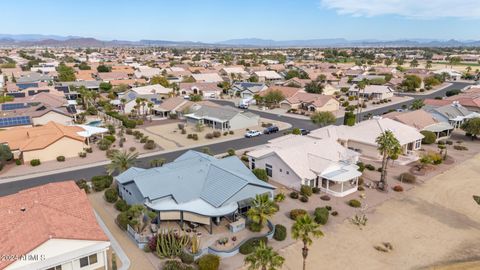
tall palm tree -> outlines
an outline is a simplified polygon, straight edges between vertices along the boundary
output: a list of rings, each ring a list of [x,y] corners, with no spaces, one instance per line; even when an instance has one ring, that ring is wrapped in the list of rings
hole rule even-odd
[[[137,159],[139,154],[136,152],[132,153],[126,152],[128,151],[124,151],[122,152],[118,152],[112,155],[110,159],[111,159],[111,163],[106,166],[107,172],[110,176],[111,175],[115,172],[117,172],[121,173],[125,171],[131,167],[135,165]]]
[[[154,159],[150,161],[150,166],[153,167],[160,167],[164,165],[166,161],[166,159],[164,158],[157,158],[159,159]]]
[[[389,158],[397,156],[402,153],[402,149],[400,144],[398,140],[395,136],[392,131],[386,130],[376,138],[376,142],[378,146],[377,148],[382,156],[381,178],[380,181],[381,185],[380,188],[385,191],[387,187],[386,179],[387,171],[387,162]]]
[[[260,224],[261,227],[263,227],[268,219],[270,217],[277,212],[277,208],[274,202],[269,198],[268,194],[260,194],[255,196],[257,197],[253,200],[251,208],[248,210],[247,215],[254,223]]]
[[[318,238],[324,235],[322,231],[319,229],[320,225],[315,222],[310,215],[306,214],[296,219],[296,220],[291,229],[292,237],[297,240],[301,240],[303,243],[302,253],[303,261],[303,270],[307,269],[306,268],[306,261],[308,254],[308,247],[313,241],[311,237]]]
[[[356,121],[357,123],[360,122],[360,114],[362,110],[363,102],[363,98],[365,91],[366,86],[368,85],[368,81],[365,79],[364,79],[358,83],[357,88],[358,86],[357,99],[357,108]],[[362,90],[362,95],[360,95],[360,93]],[[360,96],[362,96],[362,100],[361,101]],[[362,101],[362,103],[359,102]]]
[[[244,259],[245,264],[249,264],[248,270],[255,270],[259,269],[264,270],[275,270],[279,268],[283,265],[285,259],[270,247],[267,246],[264,241],[261,241],[258,247],[255,248],[253,252]]]

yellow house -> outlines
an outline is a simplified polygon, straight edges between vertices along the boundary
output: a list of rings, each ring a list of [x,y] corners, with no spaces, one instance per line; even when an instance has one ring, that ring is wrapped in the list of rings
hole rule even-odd
[[[55,160],[59,156],[63,156],[66,158],[77,157],[79,152],[82,152],[85,146],[85,138],[77,133],[85,130],[77,126],[66,126],[53,122],[49,122],[43,126],[31,127],[18,127],[5,130],[0,132],[0,144],[7,144],[10,148],[16,159],[23,159],[25,163],[37,158],[41,161]]]

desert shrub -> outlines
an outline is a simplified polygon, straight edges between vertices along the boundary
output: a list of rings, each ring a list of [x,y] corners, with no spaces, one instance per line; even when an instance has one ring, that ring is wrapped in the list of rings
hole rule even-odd
[[[112,143],[113,143],[117,140],[116,139],[114,135],[106,135],[102,138],[105,139],[111,142]]]
[[[223,134],[223,136],[227,136],[228,134],[228,132],[226,130]]]
[[[362,186],[358,186],[357,190],[359,191],[363,191],[366,189]]]
[[[290,198],[294,199],[298,199],[299,198],[299,194],[297,192],[293,191],[292,191],[289,196],[290,196]]]
[[[126,230],[129,223],[129,218],[126,212],[127,211],[123,212],[122,212],[117,215],[116,222],[118,225],[122,230]]]
[[[314,194],[319,194],[320,192],[320,188],[316,187],[314,187],[313,186],[312,191]]]
[[[330,199],[331,198],[327,195],[323,195],[319,198],[324,201],[329,201]]]
[[[92,153],[93,151],[94,150],[90,147],[86,147],[88,148],[84,148],[84,151],[87,153]]]
[[[206,139],[213,139],[213,137],[214,137],[212,133],[207,133],[205,136]]]
[[[371,164],[366,164],[365,167],[367,170],[374,171],[375,169],[375,167]]]
[[[239,251],[241,254],[246,255],[252,253],[257,246],[259,246],[259,243],[262,241],[266,243],[267,243],[268,240],[267,237],[259,237],[257,238],[253,238],[248,240],[243,244],[240,246]]]
[[[361,202],[355,199],[352,199],[348,201],[348,205],[352,207],[357,208],[361,207]]]
[[[400,173],[399,179],[402,183],[403,182],[411,184],[414,184],[416,181],[416,176],[410,173],[406,172],[401,174]]]
[[[129,148],[129,151],[132,152],[136,151],[136,147],[133,147],[133,146]]]
[[[402,192],[404,190],[402,186],[398,185],[397,185],[393,187],[393,190],[396,192]]]
[[[90,193],[90,186],[88,185],[86,180],[82,179],[77,181],[76,182],[76,183],[79,188],[84,190],[86,194]]]
[[[194,270],[193,266],[186,264],[183,263],[177,260],[167,260],[161,269],[164,270]]]
[[[468,148],[462,145],[454,145],[453,147],[455,150],[464,151],[468,150]]]
[[[213,133],[213,137],[217,138],[221,136],[221,132],[217,131],[214,131]]]
[[[260,232],[262,229],[262,224],[254,222],[249,222],[248,225],[248,229],[253,232]]]
[[[296,220],[299,217],[307,214],[307,211],[303,209],[294,209],[292,210],[291,210],[289,215],[292,220]]]
[[[92,185],[94,190],[97,191],[102,191],[105,189],[110,187],[112,183],[113,179],[113,177],[108,175],[99,175],[91,178]]]
[[[108,158],[112,158],[113,157],[118,153],[121,152],[117,149],[110,149],[106,151],[106,155]]]
[[[275,227],[275,231],[273,237],[274,239],[278,241],[282,241],[286,239],[287,233],[286,227],[280,224],[276,224]]]
[[[253,170],[253,174],[259,179],[265,182],[268,182],[268,176],[265,169],[257,168],[256,168]]]
[[[129,207],[129,206],[126,202],[126,201],[122,199],[115,201],[115,205],[114,205],[117,210],[121,212],[126,211]]]
[[[324,225],[328,222],[329,212],[329,211],[327,208],[323,207],[318,207],[320,208],[316,208],[313,215],[314,217],[315,222],[319,224]]]
[[[279,193],[274,196],[274,201],[277,202],[281,202],[285,200],[285,194],[283,193]]]
[[[311,187],[307,185],[302,185],[300,190],[300,194],[308,197],[312,195],[313,192]]]
[[[187,137],[187,139],[193,139],[193,134],[188,134]]]
[[[326,205],[325,208],[329,211],[333,210],[331,209],[333,208],[329,205]]]
[[[148,140],[144,145],[144,149],[149,150],[155,149],[156,145],[154,141],[152,140]]]
[[[144,137],[140,139],[140,143],[146,143],[148,139],[148,137]]]
[[[424,131],[419,132],[425,137],[422,139],[422,143],[425,144],[431,144],[435,143],[436,139],[436,136],[434,132],[424,130]]]
[[[38,159],[33,159],[30,161],[30,165],[33,166],[39,166],[41,163],[42,162]]]
[[[364,178],[363,177],[359,177],[358,180],[358,185],[361,186],[364,184]]]
[[[100,140],[97,144],[100,150],[105,151],[109,149],[112,143],[111,141],[105,138],[104,138]]]
[[[382,167],[379,167],[375,170],[378,172],[382,172]]]
[[[235,156],[236,154],[235,149],[231,148],[230,147],[227,151],[228,156]]]
[[[133,134],[133,130],[129,128],[127,128],[125,132],[126,132],[127,135],[132,135]]]
[[[87,155],[87,153],[85,152],[79,152],[78,154],[80,158],[85,158]]]
[[[192,137],[192,139],[196,141],[197,139],[198,141],[198,134],[193,134]]]
[[[15,163],[17,166],[22,164],[22,161],[19,159],[17,159],[16,158]]]
[[[359,161],[359,163],[358,161],[356,165],[360,168],[358,168],[358,171],[363,172],[365,169],[365,165],[364,163]]]
[[[104,196],[106,201],[110,203],[113,203],[117,201],[118,199],[118,192],[116,188],[109,188],[105,190]]]
[[[331,215],[333,216],[337,216],[338,214],[338,212],[336,211],[332,211]]]
[[[190,264],[192,264],[194,261],[194,256],[191,254],[187,252],[183,251],[182,251],[179,256],[179,257],[183,263]]]
[[[245,162],[249,162],[249,160],[248,156],[244,155],[242,155],[241,158],[241,160]]]
[[[302,195],[300,198],[300,201],[305,203],[309,201],[309,197],[307,196]]]
[[[187,133],[188,132],[184,129],[182,129],[181,131],[181,135],[182,133],[183,135]]]
[[[446,140],[446,144],[449,145],[453,145],[453,141],[451,140]]]
[[[234,131],[229,131],[229,134],[232,135],[234,134]]]
[[[64,162],[65,160],[65,156],[59,156],[55,159],[59,162]]]

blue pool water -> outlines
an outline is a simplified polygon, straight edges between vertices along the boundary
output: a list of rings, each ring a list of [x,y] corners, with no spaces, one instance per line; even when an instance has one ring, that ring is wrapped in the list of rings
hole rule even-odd
[[[102,125],[102,121],[98,120],[99,121],[92,121],[88,123],[87,124],[87,125],[96,127]]]

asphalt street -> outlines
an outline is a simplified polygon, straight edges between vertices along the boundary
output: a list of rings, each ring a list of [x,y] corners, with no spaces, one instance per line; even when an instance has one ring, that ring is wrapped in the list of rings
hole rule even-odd
[[[9,182],[0,184],[0,196],[11,194],[20,190],[52,182],[56,182],[70,180],[89,179],[96,175],[104,174],[105,170],[104,166],[97,166],[89,168],[74,170],[46,176],[32,178],[24,180]],[[208,145],[212,153],[217,154],[226,152],[229,148],[238,149],[243,149],[259,145],[264,144],[269,140],[283,135],[283,131],[275,134],[265,135],[253,138],[244,138]],[[279,121],[287,122],[296,128],[313,129],[318,128],[309,120],[300,119],[282,115],[278,115],[260,111],[253,111],[263,118]],[[461,89],[470,84],[461,82],[454,82],[452,85],[436,92],[420,96],[409,94],[402,94],[419,99],[431,98],[444,96],[446,91],[453,89]],[[173,160],[185,152],[186,150],[177,151],[146,158],[139,158],[137,165],[139,167],[148,167],[151,160],[158,158],[165,158],[168,162]],[[363,119],[364,115],[370,114],[375,115],[380,115],[390,110],[400,108],[404,105],[409,106],[414,100],[408,101],[361,113],[359,119]],[[215,101],[218,103],[226,105],[233,105],[228,101]],[[337,124],[343,124],[343,117],[337,119]],[[204,146],[192,148],[194,150],[201,150]]]

